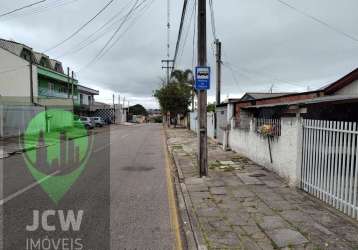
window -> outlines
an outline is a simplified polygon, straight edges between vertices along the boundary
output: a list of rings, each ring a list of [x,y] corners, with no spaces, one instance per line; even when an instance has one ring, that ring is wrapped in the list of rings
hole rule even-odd
[[[92,100],[91,96],[88,96],[88,103],[89,105],[92,104]]]
[[[40,63],[41,66],[46,67],[47,67],[46,60],[45,58],[41,58]]]
[[[48,95],[50,96],[54,96],[55,92],[55,84],[50,82],[48,84]]]
[[[22,51],[20,56],[24,59],[28,61],[30,61],[32,56],[32,54],[30,50],[24,48]]]
[[[63,69],[60,63],[56,63],[55,66],[55,71],[60,72],[58,73],[63,73]]]
[[[80,94],[80,103],[82,106],[83,102],[83,94]]]

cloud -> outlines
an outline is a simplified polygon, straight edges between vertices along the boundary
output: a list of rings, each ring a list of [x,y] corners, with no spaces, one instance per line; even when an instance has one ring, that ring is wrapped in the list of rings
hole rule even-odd
[[[224,1],[214,0],[217,33],[223,44],[223,69],[222,92],[224,96],[235,97],[247,91],[267,91],[273,83],[275,91],[302,91],[308,88],[314,89],[336,79],[357,67],[358,55],[358,43],[347,38],[281,4],[276,0],[228,0]],[[158,105],[152,97],[152,91],[159,86],[160,78],[164,76],[160,61],[166,56],[166,7],[163,1],[155,0],[152,6],[144,12],[128,31],[103,58],[88,68],[78,73],[81,82],[102,90],[100,99],[111,99],[111,92],[125,94],[135,102],[141,102],[150,108]],[[62,0],[68,5],[52,8],[56,1],[48,0],[49,7],[45,12],[27,15],[0,19],[0,29],[3,37],[27,44],[37,50],[42,51],[62,40],[92,16],[104,5],[104,1],[94,1],[76,0]],[[300,9],[353,36],[358,37],[358,17],[356,13],[358,5],[357,0],[335,1],[318,0],[314,1],[306,0],[297,1],[284,0]],[[58,49],[50,52],[50,56],[55,57],[66,51],[99,27],[132,0],[114,1],[113,6],[74,39]],[[112,33],[107,33],[99,40],[80,52],[69,55],[62,59],[63,63],[78,71],[91,61],[109,38]],[[184,48],[179,52],[178,66],[183,69],[192,68],[193,54],[193,35],[194,19],[188,24],[193,8],[189,4],[188,18],[185,26],[183,40],[187,37]],[[173,51],[179,24],[182,1],[172,1],[172,25],[171,42]],[[213,38],[211,34],[210,19],[208,14],[208,64],[214,67],[215,63],[212,47]],[[15,8],[30,1],[3,1],[2,6],[3,11]],[[213,100],[214,88],[209,91],[209,100]]]

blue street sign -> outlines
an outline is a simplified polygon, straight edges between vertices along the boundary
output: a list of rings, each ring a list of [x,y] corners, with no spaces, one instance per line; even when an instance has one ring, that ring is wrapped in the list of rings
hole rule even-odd
[[[195,89],[200,90],[206,90],[210,89],[210,67],[196,67],[195,72]]]

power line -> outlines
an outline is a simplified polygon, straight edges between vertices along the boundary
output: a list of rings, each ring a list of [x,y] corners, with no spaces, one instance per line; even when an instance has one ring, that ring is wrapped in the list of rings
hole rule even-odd
[[[183,29],[183,27],[186,15],[187,7],[188,0],[184,0],[182,12],[180,24],[179,29],[176,45],[174,56],[173,68],[175,67],[176,61],[178,55],[180,43],[181,38]]]
[[[215,17],[213,5],[213,0],[209,0],[209,3],[211,15],[211,24],[212,32],[214,40],[216,40],[217,39],[216,30]]]
[[[85,67],[80,70],[81,71],[88,67],[92,64],[96,62],[96,60],[98,60],[108,52],[108,50],[106,50],[115,37],[122,28],[126,22],[127,22],[129,17],[133,14],[133,12],[141,6],[146,2],[149,0],[144,0],[138,4],[138,1],[140,0],[136,0],[134,4],[131,8],[126,15],[124,19],[120,24],[117,29],[113,32],[112,36],[110,37],[102,48],[96,55]],[[112,48],[112,46],[116,43],[113,43],[110,48]],[[115,40],[118,41],[118,40],[119,39]]]
[[[108,7],[112,4],[114,0],[110,0],[99,12],[97,12],[95,16],[94,16],[79,28],[69,36],[65,39],[59,43],[54,46],[50,48],[43,52],[45,53],[50,51],[58,47],[66,42],[72,38],[76,35],[88,25],[94,20]]]
[[[140,16],[135,20],[133,20],[133,21],[122,34],[118,36],[118,37],[103,53],[100,57],[99,59],[101,58],[113,48],[113,47],[123,36],[125,34],[130,30],[139,19],[142,16]],[[138,12],[143,11],[141,14],[143,15],[145,10],[149,10],[147,9],[152,5],[155,0],[151,0],[148,4],[143,6],[141,10],[140,8]],[[149,1],[147,0],[145,0],[135,8],[134,11],[136,10],[145,3]],[[129,17],[128,22],[130,19]]]
[[[358,38],[355,37],[337,28],[332,26],[326,22],[304,11],[299,9],[292,5],[282,0],[275,0],[282,4],[291,9],[312,20],[320,24],[337,33],[346,37],[351,40],[358,42]]]
[[[6,20],[18,17],[26,16],[34,14],[38,14],[43,13],[49,11],[58,9],[60,7],[68,5],[80,1],[78,0],[74,0],[68,1],[64,0],[61,0],[57,1],[53,4],[50,2],[46,5],[41,6],[37,8],[31,9],[31,11],[22,13],[17,13],[14,15],[9,16],[4,19]]]
[[[180,55],[177,60],[180,61],[180,58],[182,58],[185,48],[188,38],[191,26],[191,24],[194,17],[195,20],[195,15],[194,15],[196,12],[196,1],[193,1],[193,7],[192,12],[190,16],[187,32],[186,32],[184,40],[180,54]]]
[[[39,4],[48,1],[46,0],[40,0],[42,1],[35,2],[28,5],[26,5],[16,9],[10,11],[2,14],[0,14],[0,18],[22,10]]]
[[[108,33],[115,24],[115,23],[109,24],[112,22],[121,15],[126,8],[130,5],[130,3],[135,1],[136,0],[131,0],[133,1],[127,3],[122,9],[113,16],[106,22],[100,27],[84,39],[62,54],[55,59],[59,59],[63,57],[77,53],[81,51],[85,48],[89,46],[101,38],[107,33]],[[119,21],[122,21],[125,17],[124,15]],[[94,37],[94,39],[90,38]],[[105,27],[108,26],[107,28]]]
[[[195,41],[196,35],[196,24],[197,18],[196,20],[197,10],[197,2],[198,1],[194,0],[194,17],[195,15],[194,22],[193,36],[192,43],[192,68],[194,68],[195,62],[195,45],[196,39]]]

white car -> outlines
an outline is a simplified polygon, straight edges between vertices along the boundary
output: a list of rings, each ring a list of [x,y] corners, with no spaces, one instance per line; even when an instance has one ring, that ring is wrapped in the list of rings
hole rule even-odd
[[[85,128],[89,129],[93,129],[95,126],[96,125],[94,119],[90,117],[80,117],[80,121],[82,122],[85,127]]]
[[[103,127],[105,124],[104,120],[100,117],[92,117],[94,121],[95,125],[95,126],[99,127]]]

